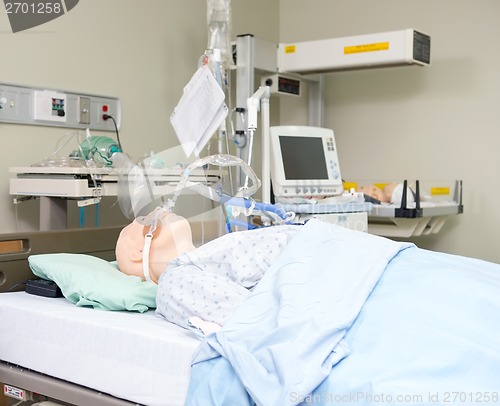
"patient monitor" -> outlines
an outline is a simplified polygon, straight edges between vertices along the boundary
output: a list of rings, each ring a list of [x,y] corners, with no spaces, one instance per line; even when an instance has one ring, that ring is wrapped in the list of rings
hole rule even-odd
[[[271,154],[271,177],[273,192],[276,197],[334,196],[344,193],[334,136],[334,132],[330,129],[306,126],[275,126],[270,128]]]

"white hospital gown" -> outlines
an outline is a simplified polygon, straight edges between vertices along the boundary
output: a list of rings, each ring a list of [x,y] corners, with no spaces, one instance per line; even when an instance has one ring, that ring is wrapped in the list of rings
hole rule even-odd
[[[165,271],[159,278],[156,302],[157,308],[156,313],[167,320],[188,329],[187,320],[196,315],[204,321],[216,323],[222,326],[249,294],[251,290],[259,281],[265,272],[301,226],[293,225],[284,225],[230,233],[216,239],[190,252],[183,254],[170,262]]]

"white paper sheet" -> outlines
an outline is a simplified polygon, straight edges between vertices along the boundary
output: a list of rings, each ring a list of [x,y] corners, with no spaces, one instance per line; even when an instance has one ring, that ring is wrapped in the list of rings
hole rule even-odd
[[[225,119],[228,113],[228,109],[224,102],[225,95],[221,88],[207,66],[203,65],[194,74],[188,84],[184,87],[183,94],[170,118],[172,124],[187,157],[193,154],[198,155],[209,140]]]

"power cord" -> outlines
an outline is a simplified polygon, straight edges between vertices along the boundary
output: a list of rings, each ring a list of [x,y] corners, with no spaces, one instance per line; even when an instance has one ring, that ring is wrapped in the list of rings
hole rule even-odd
[[[9,289],[8,288],[7,292],[11,292],[15,289],[22,285],[26,285],[27,281],[23,281],[23,282],[18,283],[14,285]]]
[[[110,119],[113,121],[117,138],[118,143],[120,148],[122,151],[123,153],[123,150],[120,139],[119,134],[119,133],[116,121],[114,117],[108,114],[103,114],[102,118],[106,121],[106,120]]]

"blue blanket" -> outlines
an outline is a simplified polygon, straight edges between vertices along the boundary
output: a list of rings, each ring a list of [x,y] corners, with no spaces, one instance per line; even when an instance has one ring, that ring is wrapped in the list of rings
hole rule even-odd
[[[392,404],[401,405],[500,405],[500,265],[475,259],[424,250],[414,247],[401,252],[392,260],[354,323],[345,336],[345,342],[352,348],[350,356],[333,368],[327,379],[306,400],[310,404],[330,405],[335,404],[370,405]]]
[[[209,336],[202,345],[194,361],[187,405],[336,405],[340,404],[363,405],[391,404],[432,405],[500,405],[500,265],[479,260],[429,251],[364,234],[346,231],[317,222],[309,222],[267,272],[255,291],[218,334]]]
[[[220,332],[210,336],[203,342],[196,356],[192,370],[192,380],[186,405],[253,405],[289,405],[298,404],[330,375],[332,368],[348,355],[350,351],[344,337],[390,261],[402,250],[410,245],[350,230],[315,220],[307,223],[288,245],[266,273],[250,297],[237,311]]]

